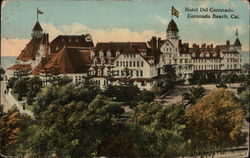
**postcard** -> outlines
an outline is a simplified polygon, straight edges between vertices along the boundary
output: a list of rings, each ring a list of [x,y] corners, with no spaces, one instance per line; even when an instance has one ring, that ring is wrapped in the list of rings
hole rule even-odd
[[[183,157],[234,157],[241,158],[249,157],[250,85],[250,71],[249,2],[245,0],[188,0],[184,1],[166,0],[59,0],[55,1],[41,0],[4,0],[1,4],[1,62],[0,69],[1,91],[0,114],[0,157],[53,157],[57,158],[104,157],[162,157],[166,158]]]

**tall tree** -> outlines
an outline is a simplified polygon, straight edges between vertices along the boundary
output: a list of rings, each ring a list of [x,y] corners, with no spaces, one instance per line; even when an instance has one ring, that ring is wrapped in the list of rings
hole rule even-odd
[[[245,134],[241,131],[243,123],[244,117],[244,113],[238,100],[234,95],[234,94],[224,89],[219,89],[212,92],[200,100],[193,106],[188,109],[185,115],[186,121],[186,139],[191,141],[190,152],[197,154],[203,154],[208,151],[215,151],[220,149],[224,149],[228,147],[232,147],[242,145],[245,141]]]
[[[133,137],[134,149],[137,157],[177,157],[182,149],[183,141],[182,132],[185,128],[183,120],[184,112],[184,107],[180,104],[176,104],[165,108],[155,103],[142,103],[137,106],[134,114],[129,123]]]
[[[250,122],[250,86],[248,89],[247,87],[245,91],[244,89],[244,91],[240,93],[240,98],[242,102],[243,108],[245,110],[246,118],[247,121]]]
[[[182,94],[183,101],[184,101],[186,106],[190,105],[190,106],[194,105],[197,101],[205,95],[205,89],[200,85],[199,85],[195,87],[194,86],[190,88],[188,92]]]

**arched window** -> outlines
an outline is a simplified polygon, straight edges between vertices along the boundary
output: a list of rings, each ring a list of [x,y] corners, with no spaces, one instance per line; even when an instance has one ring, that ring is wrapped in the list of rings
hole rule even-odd
[[[100,69],[98,69],[98,75],[101,75],[102,74],[102,70]]]
[[[121,54],[120,53],[118,50],[116,53],[116,57],[117,57]]]
[[[96,54],[92,51],[91,50],[90,57],[92,59],[93,59],[95,55]]]
[[[111,56],[111,52],[109,51],[107,51],[107,58],[110,58]]]
[[[99,51],[99,57],[102,58],[103,56],[104,55],[102,51]]]

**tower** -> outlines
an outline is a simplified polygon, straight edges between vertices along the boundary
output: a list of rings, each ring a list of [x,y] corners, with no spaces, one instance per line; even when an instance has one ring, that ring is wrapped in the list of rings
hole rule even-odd
[[[178,34],[179,30],[176,23],[175,23],[173,19],[172,19],[168,25],[166,32],[166,39],[170,39],[168,40],[175,39],[175,40],[179,39],[179,38]]]
[[[39,14],[43,14],[44,13],[37,8],[37,13],[36,11],[37,14],[37,21],[32,30],[32,35],[31,33],[32,38],[38,38],[42,37],[43,33],[43,30],[38,20],[39,15],[38,17]]]
[[[236,39],[234,43],[234,47],[239,51],[241,51],[242,45],[238,37],[238,29],[236,29],[236,34],[235,32],[236,38]]]
[[[32,30],[32,35],[31,33],[32,38],[38,38],[42,37],[43,33],[43,30],[39,22],[40,21],[37,21]]]

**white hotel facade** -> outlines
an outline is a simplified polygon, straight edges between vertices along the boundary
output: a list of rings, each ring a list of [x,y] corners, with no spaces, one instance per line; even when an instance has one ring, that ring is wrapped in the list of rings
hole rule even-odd
[[[38,21],[33,29],[32,39],[29,43],[17,58],[17,63],[7,69],[7,78],[13,76],[15,71],[26,71],[32,75],[39,75],[47,73],[52,73],[69,76],[75,84],[83,82],[87,76],[98,85],[103,88],[109,84],[119,84],[122,82],[130,82],[142,89],[150,90],[155,85],[158,76],[165,74],[165,65],[171,65],[175,68],[176,74],[179,79],[183,79],[187,81],[191,75],[196,71],[208,72],[212,71],[233,72],[241,72],[241,43],[237,35],[234,43],[232,45],[228,39],[224,45],[203,44],[200,46],[196,44],[183,43],[179,36],[179,30],[177,25],[172,18],[167,27],[165,39],[153,37],[150,41],[144,42],[98,42],[95,47],[90,34],[75,36],[66,35],[60,36],[48,43],[48,34],[44,34]]]

